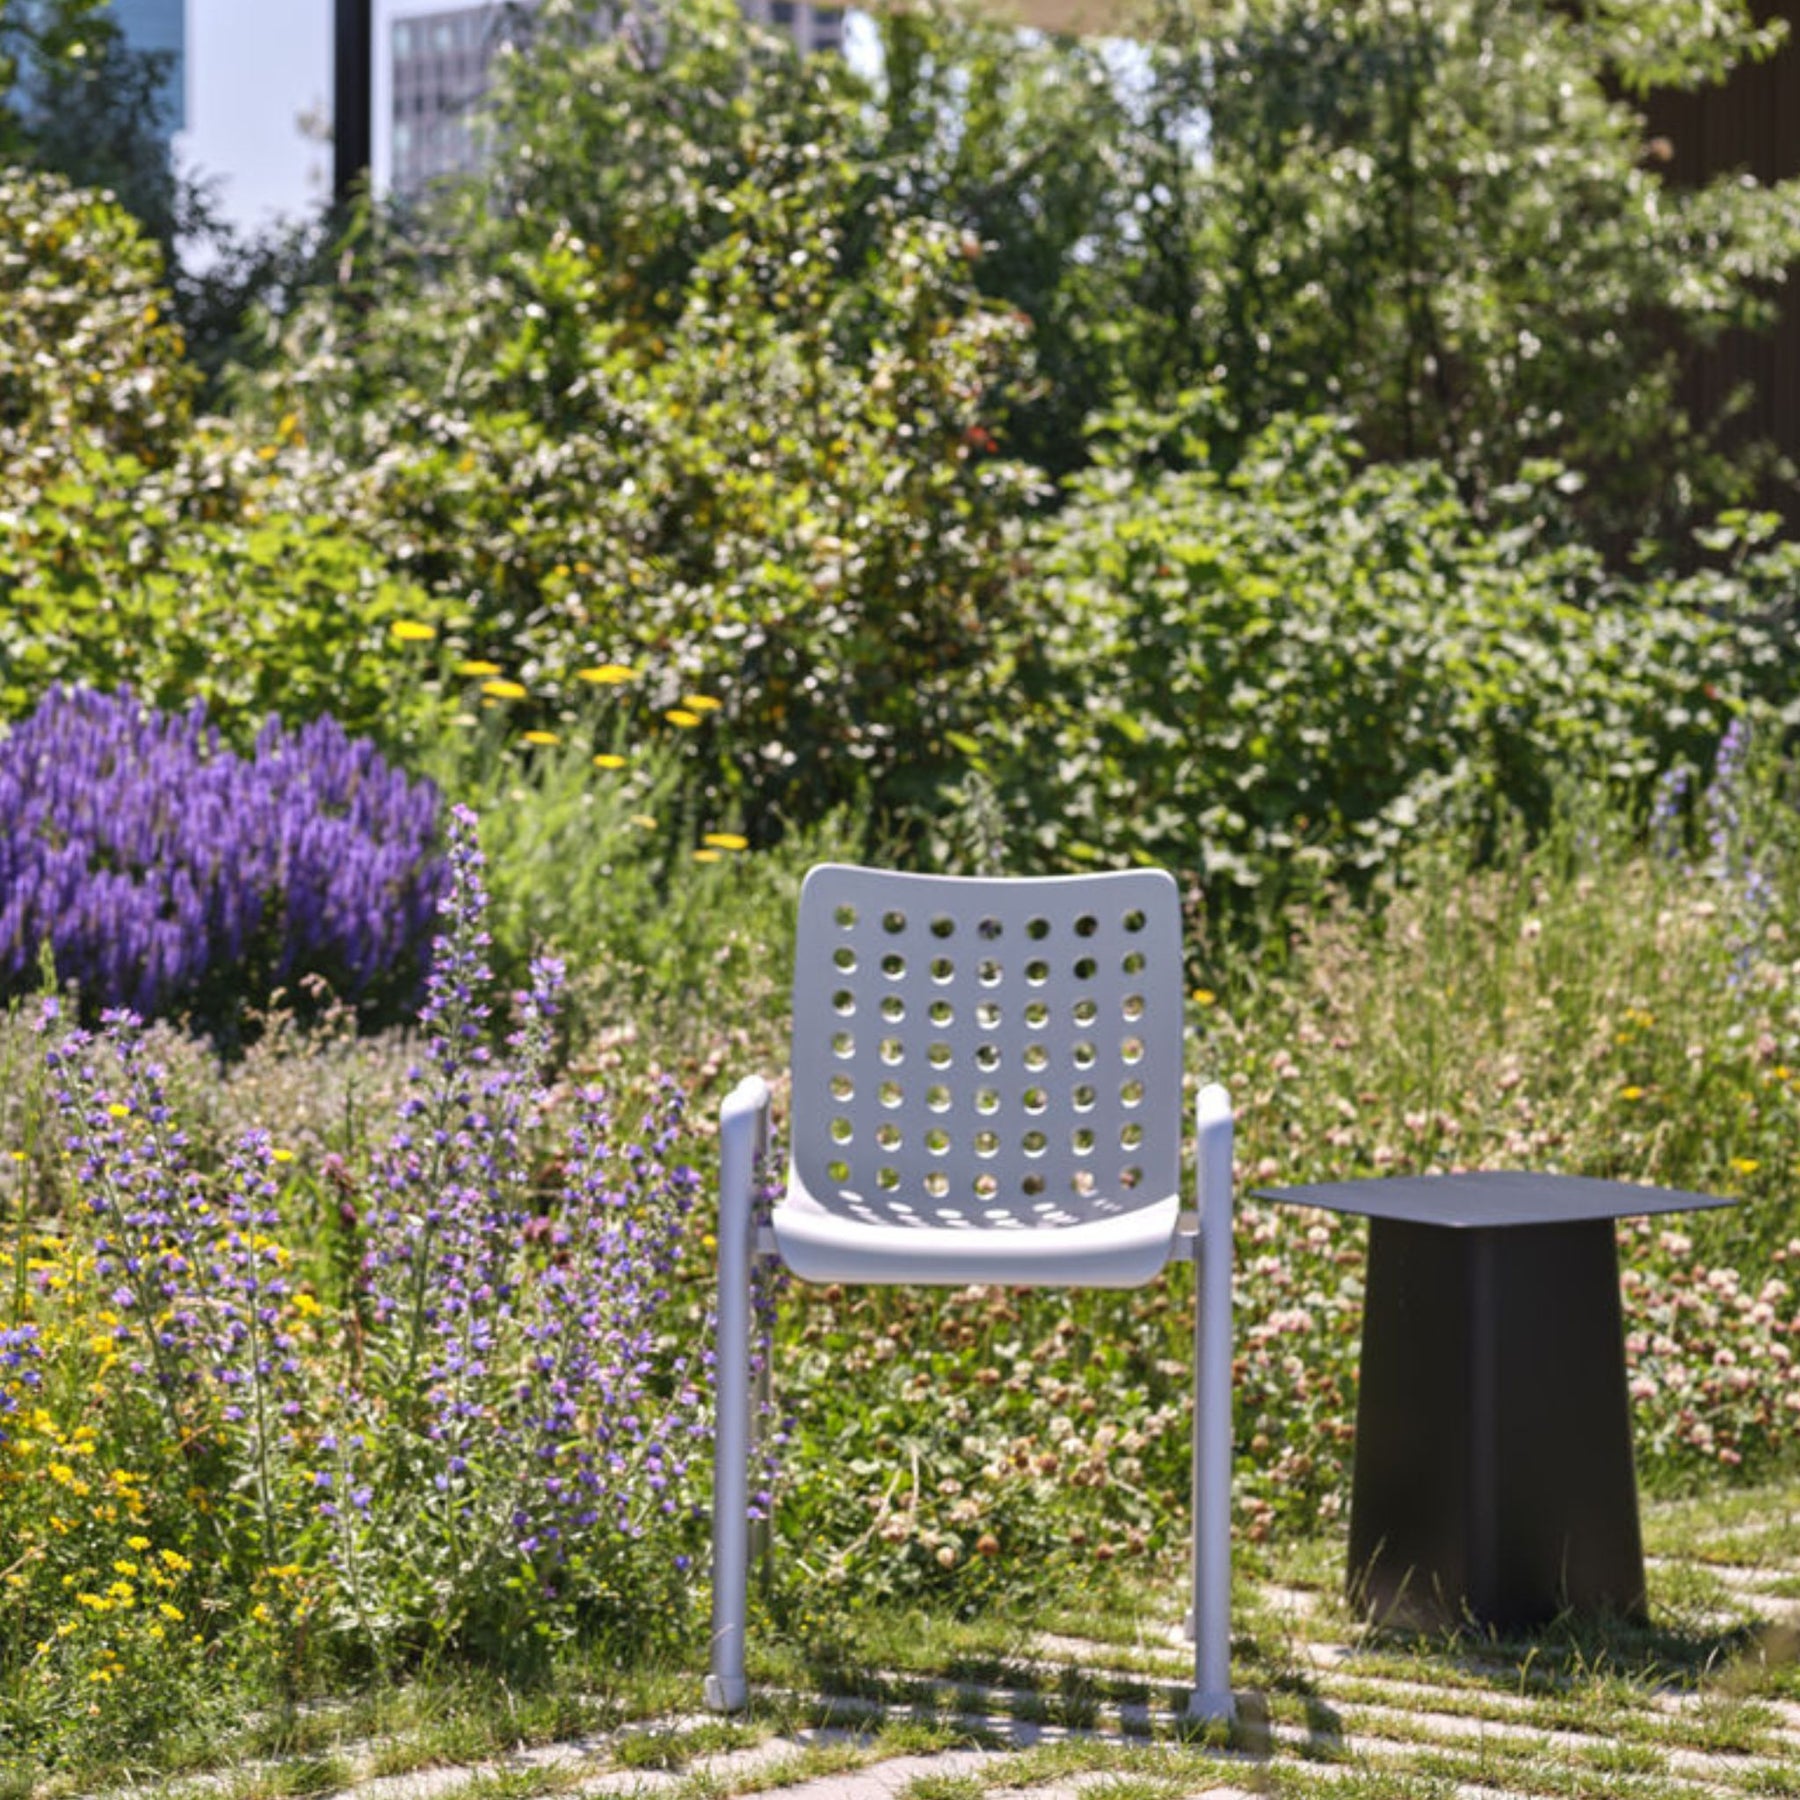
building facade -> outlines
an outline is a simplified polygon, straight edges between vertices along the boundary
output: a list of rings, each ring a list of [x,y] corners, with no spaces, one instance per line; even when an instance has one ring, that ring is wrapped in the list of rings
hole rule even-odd
[[[471,170],[479,153],[473,127],[475,111],[487,88],[490,63],[506,32],[510,8],[493,0],[452,6],[393,20],[384,50],[389,60],[391,107],[390,155],[385,184],[401,194],[415,193],[433,179]],[[844,8],[795,0],[739,0],[745,15],[760,24],[791,32],[803,52],[841,50]]]

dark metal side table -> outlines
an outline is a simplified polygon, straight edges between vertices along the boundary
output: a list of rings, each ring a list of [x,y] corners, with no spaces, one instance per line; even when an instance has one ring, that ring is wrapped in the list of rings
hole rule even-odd
[[[1261,1198],[1367,1216],[1371,1221],[1349,1536],[1348,1580],[1352,1598],[1378,1620],[1432,1630],[1473,1620],[1507,1630],[1540,1625],[1566,1611],[1643,1616],[1645,1579],[1636,1497],[1614,1220],[1625,1217],[1728,1205],[1721,1197],[1570,1176],[1494,1172],[1396,1178],[1254,1190]]]

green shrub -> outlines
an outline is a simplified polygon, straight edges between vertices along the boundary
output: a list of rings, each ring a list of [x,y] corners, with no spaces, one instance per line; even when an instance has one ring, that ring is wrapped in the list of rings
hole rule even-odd
[[[1734,567],[1682,582],[1609,576],[1596,553],[1559,527],[1559,472],[1546,466],[1509,491],[1504,515],[1477,520],[1437,465],[1366,465],[1339,421],[1282,419],[1250,443],[1234,473],[1137,474],[1120,465],[1078,479],[1066,507],[1038,537],[1041,603],[1008,648],[988,722],[971,745],[1007,807],[1022,856],[1058,864],[1155,860],[1195,874],[1219,902],[1275,901],[1336,875],[1365,880],[1406,844],[1456,818],[1491,827],[1510,811],[1543,826],[1558,773],[1579,767],[1637,792],[1669,761],[1706,759],[1731,715],[1754,697],[1791,694],[1783,631],[1766,603],[1792,583],[1790,550],[1755,548],[1757,521],[1739,520],[1724,533],[1740,552]]]

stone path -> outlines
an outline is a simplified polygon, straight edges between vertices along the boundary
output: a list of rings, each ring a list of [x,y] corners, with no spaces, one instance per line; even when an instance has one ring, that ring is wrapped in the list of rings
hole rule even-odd
[[[1241,1716],[1229,1739],[1186,1731],[1176,1715],[1188,1670],[1170,1617],[1128,1648],[1066,1635],[1039,1635],[1005,1660],[991,1686],[918,1669],[863,1673],[863,1698],[763,1694],[761,1710],[728,1728],[706,1713],[677,1714],[467,1767],[374,1777],[380,1758],[340,1751],[353,1800],[512,1800],[555,1794],[718,1800],[754,1793],[785,1800],[1142,1800],[1199,1793],[1234,1800],[1281,1796],[1463,1800],[1615,1795],[1651,1800],[1699,1795],[1800,1795],[1800,1511],[1773,1495],[1763,1520],[1739,1515],[1714,1545],[1680,1513],[1681,1555],[1650,1559],[1655,1629],[1570,1640],[1553,1632],[1531,1643],[1384,1640],[1357,1627],[1328,1586],[1241,1583],[1233,1656]],[[235,1776],[182,1790],[287,1793],[277,1764],[263,1783]]]

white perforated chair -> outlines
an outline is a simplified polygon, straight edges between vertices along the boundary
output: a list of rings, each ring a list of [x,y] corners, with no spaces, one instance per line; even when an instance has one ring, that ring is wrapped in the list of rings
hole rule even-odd
[[[1224,1089],[1210,1085],[1198,1096],[1197,1212],[1183,1214],[1180,1201],[1183,974],[1177,885],[1157,870],[1039,879],[967,879],[822,864],[807,875],[800,897],[793,1002],[791,1156],[784,1193],[761,1231],[754,1218],[756,1167],[769,1142],[769,1087],[758,1076],[741,1081],[722,1107],[712,1644],[708,1705],[734,1711],[747,1703],[744,1644],[749,1553],[748,1479],[756,1412],[751,1397],[751,1273],[756,1256],[774,1256],[805,1281],[1138,1287],[1176,1257],[1197,1261],[1193,1601],[1196,1671],[1191,1716],[1230,1717],[1229,1594],[1232,1116]]]

